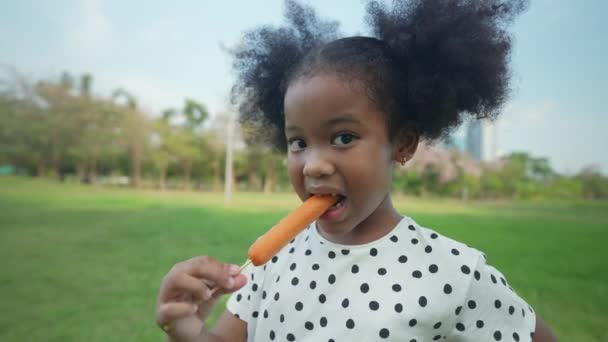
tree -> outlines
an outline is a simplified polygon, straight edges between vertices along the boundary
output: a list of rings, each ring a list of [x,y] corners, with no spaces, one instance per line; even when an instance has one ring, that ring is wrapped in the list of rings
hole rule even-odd
[[[439,191],[440,183],[440,171],[437,165],[431,163],[426,165],[421,175],[421,180],[424,185],[423,189],[425,193],[426,192],[436,193]]]
[[[281,165],[284,161],[284,157],[278,153],[272,150],[267,150],[267,153],[264,154],[263,160],[264,170],[264,176],[263,189],[264,193],[269,193],[273,192],[277,184],[279,177],[279,173],[281,169]]]
[[[75,164],[79,179],[95,182],[97,175],[100,160],[117,154],[120,149],[116,142],[118,138],[117,134],[120,124],[118,111],[111,101],[93,96],[92,91],[93,77],[87,73],[80,77],[80,88],[78,96],[73,99],[76,103],[76,109],[70,119],[73,123],[74,137],[66,150],[66,156]]]
[[[141,184],[142,165],[147,142],[149,129],[147,120],[143,113],[138,109],[136,99],[124,89],[117,89],[113,94],[114,101],[121,99],[125,99],[125,104],[121,105],[116,103],[115,106],[122,117],[120,129],[120,135],[122,140],[129,152],[131,164],[131,177],[130,182],[132,187],[139,188]]]
[[[247,189],[250,191],[259,191],[262,187],[261,176],[260,178],[261,170],[261,164],[268,159],[265,155],[269,151],[265,151],[259,146],[254,145],[249,148],[245,151],[246,159],[246,169]]]
[[[202,158],[201,153],[205,145],[202,129],[202,125],[208,116],[208,112],[202,104],[190,99],[186,99],[183,109],[181,113],[184,118],[178,138],[175,152],[180,162],[183,174],[184,188],[191,189],[191,178],[193,165]],[[166,113],[175,113],[175,111],[171,110]]]
[[[30,170],[42,177],[46,172],[46,168],[49,164],[48,155],[49,142],[46,121],[48,117],[38,101],[36,90],[35,86],[21,75],[15,69],[10,69],[6,78],[1,80],[0,97],[0,161],[9,163]]]
[[[153,148],[151,152],[151,156],[159,175],[159,189],[164,190],[166,186],[166,177],[170,162],[175,159],[175,154],[178,149],[177,144],[175,128],[171,125],[170,120],[173,115],[174,111],[169,109],[164,111],[161,117],[153,121],[152,126],[152,137],[151,142]]]
[[[592,166],[588,166],[583,169],[577,177],[582,181],[583,194],[585,198],[594,199],[608,199],[608,177],[603,176],[599,171],[597,167]]]
[[[542,183],[546,183],[552,179],[556,175],[551,167],[548,159],[543,157],[537,158],[529,158],[529,169],[532,177],[536,180]]]
[[[59,175],[62,164],[65,160],[68,148],[78,143],[80,138],[79,123],[75,118],[78,116],[79,110],[78,102],[74,93],[74,77],[67,72],[63,72],[58,81],[39,81],[35,87],[37,96],[40,101],[40,113],[42,117],[40,122],[44,124],[45,138],[48,142],[46,146],[42,148],[41,152],[48,157],[40,160],[47,165],[50,165],[54,173]]]
[[[223,172],[223,168],[225,165],[226,156],[225,155],[226,145],[224,141],[217,132],[212,131],[206,131],[203,137],[202,156],[201,154],[203,171],[202,172],[204,178],[210,183],[213,190],[218,191],[222,188]]]

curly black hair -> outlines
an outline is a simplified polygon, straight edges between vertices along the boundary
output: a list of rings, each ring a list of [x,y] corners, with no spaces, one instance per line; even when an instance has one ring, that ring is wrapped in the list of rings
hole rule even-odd
[[[232,91],[232,100],[238,103],[241,125],[265,133],[245,136],[250,140],[262,138],[282,151],[286,149],[284,133],[284,99],[288,86],[298,78],[312,76],[320,72],[332,72],[361,86],[365,93],[387,116],[391,137],[403,129],[411,129],[423,139],[433,141],[444,136],[459,125],[467,114],[477,118],[496,117],[507,97],[509,76],[508,63],[512,39],[507,30],[513,19],[527,7],[527,0],[394,0],[390,7],[378,1],[370,1],[367,6],[367,23],[373,31],[373,37],[353,37],[339,38],[338,23],[319,19],[312,8],[287,0],[286,11],[287,26],[278,28],[262,27],[246,33],[241,45],[234,51],[234,68],[237,74],[237,82]]]

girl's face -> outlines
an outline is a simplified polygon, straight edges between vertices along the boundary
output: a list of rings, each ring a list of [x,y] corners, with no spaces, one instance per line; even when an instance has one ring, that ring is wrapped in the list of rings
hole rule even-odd
[[[296,80],[289,87],[285,96],[285,130],[288,146],[288,171],[291,182],[300,199],[305,200],[313,194],[337,193],[342,199],[317,221],[321,233],[331,241],[348,244],[358,244],[372,241],[388,232],[399,221],[399,216],[394,209],[389,196],[391,183],[393,162],[398,156],[399,149],[390,142],[385,114],[379,111],[366,95],[332,74]]]

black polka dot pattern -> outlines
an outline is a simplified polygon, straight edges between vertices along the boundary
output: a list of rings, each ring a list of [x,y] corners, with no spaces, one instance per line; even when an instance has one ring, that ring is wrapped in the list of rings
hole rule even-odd
[[[379,308],[379,303],[376,301],[371,301],[369,304],[369,308],[373,311],[377,311]]]
[[[251,340],[298,341],[396,340],[409,342],[450,340],[517,341],[530,342],[534,318],[533,311],[514,291],[501,273],[485,263],[485,258],[477,251],[418,225],[406,217],[397,228],[377,241],[363,246],[347,246],[335,244],[322,238],[315,229],[308,228],[262,267],[249,267],[244,271],[249,279],[248,284],[230,297],[227,307],[238,318],[247,322]]]
[[[419,305],[422,307],[426,307],[427,303],[427,298],[425,296],[421,296],[418,301]]]
[[[322,295],[319,295],[318,299],[321,304],[322,302],[322,304],[326,302],[326,300],[327,300],[325,295],[324,294],[320,294]]]
[[[464,266],[461,266],[461,269],[462,273],[467,274],[471,273],[470,272],[470,268],[466,265],[462,265]]]

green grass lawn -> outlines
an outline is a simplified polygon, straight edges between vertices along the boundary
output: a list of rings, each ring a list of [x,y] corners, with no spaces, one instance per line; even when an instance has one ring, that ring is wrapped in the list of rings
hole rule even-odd
[[[236,194],[231,208],[223,207],[223,194],[209,193],[152,192],[58,184],[52,181],[0,177],[0,297],[0,341],[161,341],[164,337],[154,324],[155,298],[161,278],[174,263],[197,255],[208,254],[227,262],[241,263],[251,242],[299,202],[293,194]],[[505,274],[514,288],[532,305],[553,328],[562,341],[608,341],[608,271],[604,264],[608,259],[608,203],[580,202],[514,202],[471,203],[398,197],[394,200],[402,213],[411,216],[421,224],[486,252],[490,262]]]

